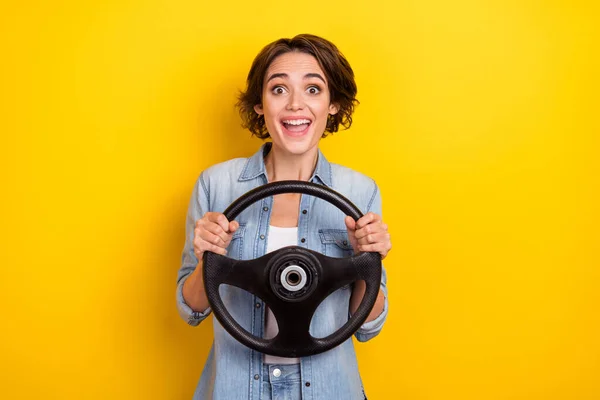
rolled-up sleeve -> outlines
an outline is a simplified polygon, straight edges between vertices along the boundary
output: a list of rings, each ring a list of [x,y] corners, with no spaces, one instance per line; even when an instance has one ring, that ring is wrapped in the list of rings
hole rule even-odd
[[[192,326],[196,326],[210,314],[210,308],[202,312],[193,311],[186,302],[183,296],[183,286],[185,281],[195,269],[199,261],[194,252],[193,245],[195,222],[203,216],[209,209],[209,193],[203,179],[202,173],[197,180],[189,204],[186,218],[185,231],[185,242],[182,254],[181,264],[177,277],[176,302],[178,311],[182,319]]]
[[[387,275],[384,267],[382,264],[382,272],[380,288],[384,295],[384,304],[382,312],[377,318],[362,325],[355,334],[358,341],[365,342],[377,336],[381,330],[387,318],[388,310],[387,278]],[[367,206],[368,211],[372,212],[378,215],[382,216],[382,204],[380,191],[377,185],[374,182],[374,189],[370,201],[368,208]]]

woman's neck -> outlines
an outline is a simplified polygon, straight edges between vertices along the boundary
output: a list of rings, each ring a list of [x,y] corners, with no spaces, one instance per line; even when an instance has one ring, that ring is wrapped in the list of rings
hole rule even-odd
[[[296,155],[280,152],[276,146],[272,145],[271,149],[265,158],[265,166],[269,182],[273,182],[285,180],[297,180],[308,181],[311,177],[316,166],[318,155],[318,147],[316,146],[305,153],[300,155]]]

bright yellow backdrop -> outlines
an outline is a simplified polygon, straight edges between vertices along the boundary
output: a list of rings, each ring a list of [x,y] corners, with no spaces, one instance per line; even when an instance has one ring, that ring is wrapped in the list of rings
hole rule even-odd
[[[374,2],[145,1],[61,1],[5,2],[0,8],[1,239],[0,244],[0,399],[190,399],[210,345],[211,325],[190,328],[177,316],[173,293],[184,237],[184,217],[194,181],[202,169],[218,161],[252,154],[261,143],[242,130],[233,104],[255,54],[269,41],[305,32],[320,34],[340,46],[355,68],[361,103],[352,129],[324,140],[321,147],[329,159],[374,176],[383,190],[384,216],[392,233],[394,249],[387,260],[391,309],[387,325],[378,339],[357,346],[368,399],[445,400],[588,400],[600,398],[600,285],[598,72],[598,7],[590,0],[523,1],[425,0]]]

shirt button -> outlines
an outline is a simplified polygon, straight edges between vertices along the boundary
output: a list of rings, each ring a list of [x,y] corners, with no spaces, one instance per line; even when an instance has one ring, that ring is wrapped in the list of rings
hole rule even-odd
[[[306,387],[310,387],[310,382],[307,381],[305,384]]]
[[[255,306],[256,308],[260,308],[261,307],[260,303],[256,303]]]
[[[277,368],[273,370],[273,376],[278,377],[282,374],[281,373],[280,369]]]
[[[269,209],[266,205],[264,208],[263,206],[263,211],[265,211],[265,212],[269,210]]]
[[[306,209],[302,211],[302,214],[307,214],[307,210]]]
[[[255,380],[258,380],[259,379],[259,375],[257,374],[255,374],[254,377]]]
[[[302,243],[305,243],[306,241],[305,237],[304,239],[303,237],[301,240]]]
[[[265,235],[262,235],[261,233],[260,238],[262,240],[266,239],[265,238]]]

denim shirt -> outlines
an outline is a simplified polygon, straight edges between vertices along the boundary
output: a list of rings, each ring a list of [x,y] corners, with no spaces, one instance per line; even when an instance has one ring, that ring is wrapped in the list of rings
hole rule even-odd
[[[182,292],[183,284],[196,267],[198,260],[193,250],[194,223],[207,212],[222,212],[236,199],[250,190],[268,183],[263,157],[270,151],[271,143],[266,143],[251,158],[238,158],[214,165],[201,173],[194,188],[186,218],[186,239],[183,251],[181,267],[178,272],[176,295],[178,312],[189,325],[198,326],[210,313],[210,308],[203,312],[195,312],[185,303]],[[233,339],[213,316],[214,340],[194,395],[193,399],[236,400],[240,399],[259,400],[261,390],[263,354],[247,347]],[[355,400],[365,399],[353,342],[350,338],[339,346],[320,354],[300,358],[303,400],[330,400],[334,399]],[[298,225],[298,246],[314,250],[331,257],[347,257],[353,254],[344,221],[344,213],[326,201],[312,196],[301,195]],[[381,215],[381,199],[379,189],[373,180],[353,170],[327,161],[319,149],[317,164],[310,181],[330,187],[349,199],[365,214],[369,211]],[[229,257],[242,260],[258,258],[266,252],[273,197],[267,197],[246,208],[236,219],[240,226],[234,234],[227,251]],[[250,333],[262,338],[264,334],[265,306],[261,299],[241,289],[223,284],[219,290],[224,304],[235,320]],[[352,290],[349,285],[329,295],[316,310],[309,331],[313,337],[324,337],[338,330],[349,318],[349,301]],[[365,323],[355,334],[358,341],[364,342],[373,338],[379,333],[386,319],[388,307],[385,270],[383,270],[381,288],[386,297],[383,311],[375,320]]]

